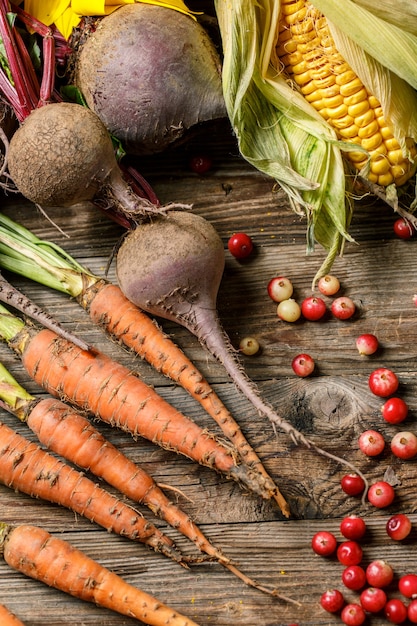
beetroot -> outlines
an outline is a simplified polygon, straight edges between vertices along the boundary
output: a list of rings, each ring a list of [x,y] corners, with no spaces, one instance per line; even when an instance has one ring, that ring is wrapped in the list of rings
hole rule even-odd
[[[10,142],[8,156],[8,166],[10,175],[19,192],[28,199],[43,207],[74,205],[84,201],[101,201],[121,214],[135,216],[160,210],[150,202],[134,193],[123,177],[115,156],[112,140],[104,125],[95,113],[87,108],[77,103],[52,103],[32,111],[14,134]]]
[[[221,324],[216,307],[217,296],[225,264],[225,258],[223,242],[212,225],[202,217],[190,212],[173,211],[165,216],[158,216],[136,228],[126,236],[117,254],[117,276],[120,287],[126,296],[136,305],[152,314],[181,324],[194,334],[209,351],[224,367],[235,384],[259,412],[268,417],[272,424],[287,432],[295,443],[305,445],[324,455],[352,468],[350,463],[318,447],[292,425],[276,413],[272,405],[263,399],[255,383],[246,374],[230,341]],[[357,469],[353,468],[355,472],[362,476]]]
[[[169,8],[143,3],[136,3],[123,6],[100,21],[97,27],[76,50],[74,62],[74,81],[89,107],[96,112],[111,134],[120,140],[127,153],[140,154],[159,152],[183,136],[187,130],[200,123],[226,116],[221,80],[221,64],[216,49],[203,27],[191,17]]]

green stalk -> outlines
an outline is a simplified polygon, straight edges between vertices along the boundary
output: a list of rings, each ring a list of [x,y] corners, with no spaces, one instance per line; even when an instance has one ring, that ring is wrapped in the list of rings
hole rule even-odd
[[[23,321],[12,314],[4,307],[0,303],[0,336],[4,341],[9,342],[21,331],[25,328],[25,324]]]
[[[43,285],[75,297],[79,296],[88,285],[96,283],[99,279],[80,265],[60,247],[51,242],[41,240],[27,229],[0,213],[0,264],[3,268],[35,281]]]
[[[4,365],[0,361],[0,405],[6,410],[12,413],[22,421],[26,421],[27,408],[29,404],[36,400],[35,397],[28,393],[14,378]]]

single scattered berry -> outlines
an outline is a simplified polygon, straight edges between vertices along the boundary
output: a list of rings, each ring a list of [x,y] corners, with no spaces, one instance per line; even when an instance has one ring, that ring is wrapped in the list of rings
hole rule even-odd
[[[406,431],[402,431],[395,434],[391,441],[391,451],[395,456],[404,460],[408,460],[414,458],[417,454],[417,436],[412,432]]]
[[[346,539],[357,541],[363,538],[365,534],[366,530],[366,524],[363,518],[359,517],[355,515],[345,517],[340,524],[340,530],[343,535]]]
[[[408,537],[410,533],[412,528],[412,524],[410,518],[405,514],[398,513],[394,515],[389,518],[386,524],[386,531],[390,538],[394,540],[400,541]]]
[[[340,563],[346,566],[357,565],[361,563],[363,556],[363,551],[361,547],[358,542],[352,540],[348,540],[343,542],[338,546],[337,551],[337,558]]]
[[[384,508],[392,504],[394,500],[395,496],[395,492],[393,487],[388,482],[384,481],[377,481],[376,483],[372,484],[369,488],[367,496],[370,503],[374,506],[378,508]]]
[[[240,351],[245,355],[250,356],[257,354],[260,348],[259,343],[256,338],[252,337],[245,337],[240,341],[239,346]]]
[[[390,585],[393,579],[394,575],[393,569],[390,564],[385,561],[381,559],[378,559],[373,561],[367,566],[366,571],[366,575],[367,581],[370,586],[380,588],[384,588]]]
[[[305,319],[312,321],[316,321],[322,318],[326,312],[327,308],[325,302],[320,297],[311,296],[304,299],[301,304],[301,312]]]
[[[365,431],[359,436],[358,443],[359,447],[362,452],[368,456],[376,456],[382,453],[385,447],[385,441],[383,435],[379,432],[371,429]]]
[[[374,587],[368,587],[361,592],[360,598],[360,602],[365,611],[372,613],[377,613],[381,611],[384,607],[387,601],[387,596],[384,590],[380,588]]]
[[[343,594],[337,589],[332,589],[324,592],[320,599],[320,604],[322,608],[328,612],[333,613],[339,612],[342,608],[345,602]]]
[[[327,274],[319,279],[317,285],[319,290],[323,295],[330,296],[335,295],[339,291],[340,287],[340,282],[338,278],[333,275]]]
[[[296,322],[300,318],[301,314],[301,309],[299,305],[294,299],[290,298],[279,302],[277,309],[277,313],[278,317],[284,321],[291,322]]]
[[[412,223],[408,220],[404,218],[399,218],[394,222],[393,229],[395,234],[398,238],[405,239],[410,239],[417,233]]]
[[[382,415],[385,421],[392,424],[397,424],[403,422],[406,418],[408,414],[408,405],[402,398],[398,397],[392,397],[387,400],[382,407]]]
[[[365,488],[365,482],[361,476],[354,473],[350,473],[343,476],[341,480],[341,485],[342,489],[347,495],[354,496],[358,496],[362,494]]]
[[[369,388],[374,395],[381,397],[387,397],[394,394],[398,390],[399,384],[398,378],[394,372],[387,368],[381,367],[373,371],[370,375],[368,380]]]
[[[358,604],[354,603],[350,603],[345,606],[342,610],[341,616],[342,622],[348,626],[360,626],[364,623],[366,619],[366,615],[364,609]]]
[[[321,556],[329,556],[336,552],[337,546],[337,540],[334,534],[328,531],[319,531],[313,535],[311,542],[311,547],[315,553]]]
[[[369,334],[363,334],[356,338],[356,346],[358,351],[360,355],[368,356],[373,354],[379,349],[379,344],[378,340],[376,336],[368,333]]]
[[[228,240],[228,248],[231,254],[237,259],[245,259],[252,253],[253,249],[253,241],[247,234],[243,233],[236,233]]]
[[[342,573],[342,581],[345,587],[351,590],[358,591],[364,587],[367,581],[366,576],[365,570],[359,565],[352,565],[345,568]]]
[[[268,294],[271,299],[276,302],[280,302],[284,300],[288,300],[293,294],[293,285],[291,281],[286,277],[282,276],[278,276],[271,279],[268,284],[267,288]]]
[[[210,170],[212,166],[212,160],[209,156],[205,155],[195,155],[190,159],[189,164],[190,169],[194,172],[198,174],[203,174]]]
[[[401,577],[398,582],[398,588],[401,594],[407,598],[413,599],[417,599],[417,574],[406,574]]]
[[[394,598],[388,600],[384,608],[384,612],[386,617],[391,623],[396,624],[401,624],[406,621],[407,617],[407,608],[402,600]]]
[[[346,320],[350,318],[355,314],[356,308],[354,303],[352,299],[346,296],[342,296],[337,298],[332,302],[331,307],[331,311],[333,315],[337,318],[341,320]]]
[[[300,377],[306,377],[312,374],[313,370],[314,372],[315,364],[314,359],[309,355],[305,353],[296,356],[292,361],[292,368],[295,374]]]

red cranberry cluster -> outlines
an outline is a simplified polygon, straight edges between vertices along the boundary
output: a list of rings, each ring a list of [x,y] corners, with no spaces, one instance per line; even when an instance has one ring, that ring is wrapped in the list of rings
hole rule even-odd
[[[348,626],[362,626],[367,618],[377,614],[384,615],[389,623],[396,624],[410,623],[417,624],[417,574],[411,573],[401,576],[394,589],[403,597],[389,597],[388,586],[392,591],[395,575],[390,563],[382,559],[373,560],[367,564],[364,563],[364,552],[361,542],[365,536],[367,528],[364,519],[354,514],[343,519],[340,525],[340,531],[344,539],[340,542],[333,533],[325,530],[319,531],[312,538],[311,545],[314,552],[323,557],[335,556],[343,568],[341,576],[343,590],[334,588],[324,592],[319,600],[323,609],[334,614],[340,614],[341,621]],[[391,539],[402,540],[409,536],[412,530],[411,518],[404,514],[396,514],[389,518],[386,525],[387,534]],[[343,589],[359,593],[356,601],[346,601]]]

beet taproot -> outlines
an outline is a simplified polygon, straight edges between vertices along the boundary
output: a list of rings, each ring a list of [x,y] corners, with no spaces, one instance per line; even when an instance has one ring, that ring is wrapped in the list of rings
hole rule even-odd
[[[221,323],[217,308],[217,297],[225,265],[224,245],[218,233],[208,220],[192,212],[173,211],[165,216],[158,216],[139,225],[126,235],[117,253],[117,278],[120,287],[128,299],[140,308],[156,316],[179,323],[196,336],[202,345],[221,363],[236,386],[254,406],[259,414],[267,417],[273,425],[287,433],[296,444],[302,444],[329,458],[349,467],[362,476],[361,472],[348,461],[334,455],[318,446],[276,412],[273,406],[264,398],[255,382],[251,380],[245,371],[239,357]]]
[[[221,63],[214,44],[204,28],[194,18],[169,8],[143,3],[136,3],[123,6],[100,20],[97,27],[74,52],[74,82],[90,108],[96,112],[111,134],[120,140],[127,153],[134,154],[158,153],[164,150],[171,144],[182,138],[190,128],[204,122],[226,117],[226,113],[221,80]]]

